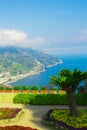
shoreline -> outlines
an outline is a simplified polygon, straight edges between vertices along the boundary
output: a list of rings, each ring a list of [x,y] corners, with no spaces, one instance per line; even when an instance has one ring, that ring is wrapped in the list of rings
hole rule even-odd
[[[4,84],[8,86],[9,85],[12,83],[16,82],[21,79],[26,78],[26,77],[35,75],[40,74],[40,73],[46,71],[44,70],[40,71],[37,72],[33,71],[32,71],[28,73],[20,75],[13,77],[14,78],[10,81],[5,82]]]
[[[45,68],[50,68],[54,66],[56,66],[63,63],[62,59],[61,61],[60,59],[58,62],[53,65],[50,65]]]
[[[11,81],[2,82],[5,83],[3,84],[10,86],[8,85],[12,85],[10,84],[16,82],[19,80],[25,78],[29,76],[40,74],[42,72],[46,71],[47,68],[52,68],[50,67],[56,66],[63,63],[61,60],[61,62],[59,61],[53,65],[47,66],[46,68],[42,68],[44,69],[40,71],[31,71],[28,73],[16,76],[11,77]],[[12,80],[12,78],[13,78],[13,79]]]

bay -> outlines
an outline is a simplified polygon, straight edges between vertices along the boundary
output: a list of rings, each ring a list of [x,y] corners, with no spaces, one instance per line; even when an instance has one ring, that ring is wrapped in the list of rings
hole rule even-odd
[[[27,85],[33,86],[34,85],[42,86],[46,86],[50,87],[49,86],[48,82],[50,81],[50,76],[54,75],[58,75],[56,74],[61,71],[62,68],[67,69],[74,70],[72,69],[77,68],[79,70],[83,71],[87,71],[87,56],[85,55],[81,55],[77,56],[61,56],[60,58],[63,62],[63,63],[56,66],[50,67],[52,68],[47,68],[46,71],[42,72],[39,74],[38,74],[31,76],[21,79],[16,82],[11,84],[11,85],[15,86],[13,85],[18,85],[22,86]]]

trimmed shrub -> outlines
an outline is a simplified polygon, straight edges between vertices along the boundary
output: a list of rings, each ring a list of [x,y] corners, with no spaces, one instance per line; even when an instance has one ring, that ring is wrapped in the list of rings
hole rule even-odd
[[[67,105],[67,95],[63,95],[53,94],[21,94],[23,93],[17,95],[13,98],[13,102],[16,103],[28,104],[37,105],[61,105],[59,104],[63,105]]]
[[[19,93],[21,94],[17,94],[13,99],[13,102],[16,103],[29,104],[30,103],[31,95],[26,93],[26,94]]]
[[[30,104],[36,105],[40,104],[38,105],[61,105],[59,104],[64,105],[68,104],[67,103],[67,96],[65,95],[49,94],[39,94],[35,95],[36,96],[32,99],[31,97]]]
[[[83,93],[85,94],[74,94],[74,96],[76,100],[76,104],[79,105],[87,105],[87,93]]]
[[[68,105],[68,101],[67,94],[24,94],[23,93],[16,95],[13,99],[14,103],[31,104],[34,105]],[[79,105],[87,105],[87,94],[74,94],[74,96],[76,100],[76,104]]]

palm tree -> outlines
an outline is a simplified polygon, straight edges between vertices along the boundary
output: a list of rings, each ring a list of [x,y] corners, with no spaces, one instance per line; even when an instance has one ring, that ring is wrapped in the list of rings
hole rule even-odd
[[[59,72],[56,78],[56,76],[52,76],[50,77],[51,81],[49,83],[53,84],[57,86],[62,87],[62,89],[66,91],[67,93],[69,105],[70,113],[71,116],[77,117],[78,116],[75,100],[73,94],[75,91],[80,82],[84,80],[85,79],[87,79],[87,72],[83,72],[79,71],[76,69],[75,69],[72,71],[71,71],[67,69],[62,69],[60,73]]]

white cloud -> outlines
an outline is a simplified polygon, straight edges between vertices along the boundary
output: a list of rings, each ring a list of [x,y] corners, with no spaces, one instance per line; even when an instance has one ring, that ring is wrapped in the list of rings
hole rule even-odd
[[[40,46],[44,45],[42,44],[44,41],[44,39],[42,37],[38,36],[36,37],[35,37],[31,39],[28,40],[29,46],[36,48],[40,48]]]
[[[11,30],[1,29],[0,32],[0,46],[13,45],[17,45],[19,43],[20,44],[27,41],[27,35],[25,33],[15,30]]]
[[[49,53],[50,54],[65,54],[69,53],[67,54],[73,53],[71,54],[76,53],[87,53],[87,43],[81,41],[86,41],[87,37],[86,39],[86,30],[82,33],[80,33],[85,35],[80,35],[76,37],[72,38],[69,38],[65,40],[63,39],[58,39],[57,41],[57,39],[53,41],[51,40],[47,42],[46,43],[46,39],[45,41],[44,38],[40,36],[32,37],[33,38],[29,37],[28,36],[25,32],[22,32],[17,30],[1,29],[0,30],[0,46],[8,46],[6,45],[13,46],[28,47],[29,47],[33,49],[37,49],[42,50],[45,52]]]
[[[23,32],[16,30],[2,29],[0,29],[0,46],[8,46],[6,45],[15,46],[29,47],[33,47],[34,48],[39,46],[44,40],[43,38],[39,36],[31,38],[28,38],[27,34]]]

